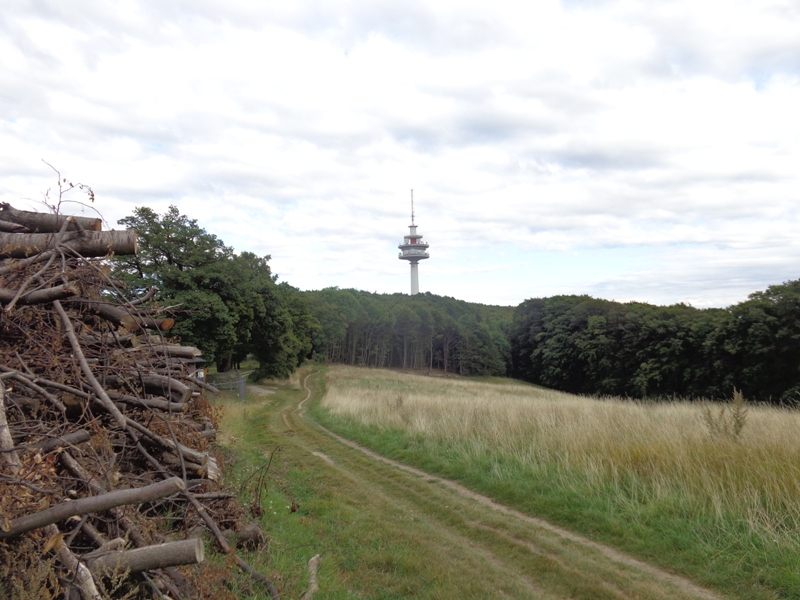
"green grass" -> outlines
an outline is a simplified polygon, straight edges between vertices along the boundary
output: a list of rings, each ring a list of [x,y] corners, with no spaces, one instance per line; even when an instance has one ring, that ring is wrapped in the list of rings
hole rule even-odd
[[[327,400],[313,408],[314,416],[332,430],[392,458],[463,483],[510,506],[584,534],[740,599],[800,598],[800,538],[797,527],[800,499],[797,495],[797,444],[790,428],[779,436],[776,432],[797,416],[767,409],[752,410],[741,440],[717,439],[704,429],[700,408],[685,406],[637,405],[628,416],[641,420],[641,428],[625,435],[625,407],[581,398],[564,419],[566,397],[525,408],[554,423],[554,434],[517,425],[526,413],[515,413],[515,420],[504,421],[496,414],[510,385],[459,381],[459,396],[448,396],[449,382],[370,370],[333,373]],[[590,422],[601,418],[600,410],[620,426],[600,441]],[[497,398],[478,407],[481,396],[496,389]],[[509,439],[516,429],[523,441]],[[458,421],[454,416],[460,411],[468,416]],[[655,419],[654,429],[648,429],[647,419]],[[590,420],[581,411],[596,411]],[[341,405],[333,397],[341,391]]]
[[[274,579],[282,598],[299,598],[308,585],[307,562],[315,554],[323,555],[318,577],[320,590],[314,598],[374,598],[378,599],[429,598],[482,598],[491,596],[491,590],[504,590],[505,597],[526,597],[512,583],[494,580],[455,548],[447,562],[441,562],[442,546],[434,547],[419,541],[434,537],[426,524],[411,517],[397,500],[405,490],[401,481],[394,495],[371,487],[370,479],[356,482],[328,467],[298,435],[286,431],[280,416],[281,410],[296,404],[303,397],[296,377],[294,382],[269,382],[279,390],[267,398],[250,398],[244,403],[234,399],[220,402],[224,415],[220,444],[226,455],[226,480],[237,490],[252,476],[249,484],[245,484],[239,498],[243,506],[248,507],[257,495],[255,474],[273,458],[260,504],[265,513],[257,520],[269,539],[269,548],[261,552],[243,555],[256,569]],[[267,594],[246,576],[238,575],[229,582],[237,598],[268,598]],[[452,518],[449,508],[432,503],[425,510],[447,519]],[[322,434],[322,438],[335,449],[340,445]],[[224,564],[224,559],[218,555],[211,559]],[[311,380],[321,389],[320,377]],[[295,512],[290,511],[293,502],[300,508]],[[346,462],[346,457],[336,457],[337,463]],[[359,456],[367,465],[372,462]]]

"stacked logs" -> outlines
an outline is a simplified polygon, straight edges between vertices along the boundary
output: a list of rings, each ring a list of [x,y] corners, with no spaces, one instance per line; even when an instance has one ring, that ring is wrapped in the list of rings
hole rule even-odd
[[[193,534],[201,524],[226,554],[265,586],[273,598],[279,597],[273,585],[235,554],[230,539],[248,536],[223,536],[222,529],[237,529],[241,511],[221,487],[221,470],[208,442],[214,438],[217,416],[205,393],[212,389],[194,377],[198,349],[168,343],[164,335],[175,322],[160,312],[153,300],[158,290],[150,289],[134,300],[126,300],[108,273],[108,255],[136,253],[136,231],[102,231],[100,219],[27,212],[0,203],[0,597],[83,598],[197,598],[197,570],[177,567],[204,562],[204,542]]]

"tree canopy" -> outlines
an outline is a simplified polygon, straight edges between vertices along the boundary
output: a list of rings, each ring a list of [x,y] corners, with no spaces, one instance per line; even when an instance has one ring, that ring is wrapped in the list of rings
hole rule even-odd
[[[176,325],[170,333],[179,337],[182,342],[199,347],[208,361],[215,361],[219,370],[225,371],[251,353],[259,360],[261,373],[266,376],[285,376],[292,372],[310,350],[311,338],[317,326],[297,290],[286,284],[277,285],[269,265],[270,256],[259,257],[249,252],[236,253],[219,239],[199,226],[197,221],[179,213],[172,205],[162,216],[147,207],[137,207],[133,214],[118,221],[123,226],[136,228],[139,240],[138,254],[113,258],[113,276],[126,284],[128,294],[134,297],[153,284],[160,289],[159,302],[175,307],[181,313]]]
[[[504,330],[510,323],[514,307],[496,307],[470,303],[425,293],[411,296],[403,294],[376,294],[350,289],[329,288],[306,293],[311,311],[320,323],[320,328],[313,339],[315,356],[325,360],[356,365],[413,369],[437,369],[465,375],[504,375],[507,371],[509,348]]]
[[[579,393],[640,397],[726,398],[736,388],[753,400],[795,404],[800,396],[800,281],[791,281],[753,294],[746,301],[725,309],[698,309],[682,304],[665,307],[633,302],[621,303],[595,299],[588,296],[560,296],[527,300],[517,307],[510,330],[512,374],[525,380],[562,390]]]

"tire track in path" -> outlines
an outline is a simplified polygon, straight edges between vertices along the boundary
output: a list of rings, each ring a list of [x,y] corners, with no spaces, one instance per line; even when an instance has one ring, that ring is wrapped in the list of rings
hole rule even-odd
[[[392,493],[406,496],[411,510],[425,509],[425,494],[437,495],[433,502],[443,502],[441,493],[451,494],[482,509],[465,516],[462,530],[471,529],[476,534],[465,542],[483,555],[485,560],[496,568],[513,572],[529,591],[531,597],[572,597],[567,595],[546,593],[529,576],[530,568],[522,569],[497,553],[496,547],[515,546],[538,560],[545,558],[570,576],[591,578],[586,569],[596,569],[598,578],[597,585],[602,597],[723,600],[721,596],[696,584],[690,580],[649,564],[610,547],[499,503],[454,481],[430,474],[386,457],[340,436],[313,421],[313,427],[305,415],[304,407],[313,395],[307,379],[319,372],[311,372],[303,378],[302,385],[306,392],[305,397],[295,406],[285,409],[281,414],[282,421],[295,441],[309,445],[306,450],[319,457],[331,467],[347,472],[355,481],[379,490],[382,485]],[[368,458],[374,464],[390,466],[396,475],[382,474],[378,481],[371,475],[363,476],[348,456],[341,460],[341,449],[337,453],[334,447],[320,448],[323,437],[312,432],[317,429],[331,440]],[[570,566],[568,558],[575,547],[582,548],[578,564]],[[397,471],[404,473],[407,479],[399,484],[390,485],[387,479],[398,478]],[[420,492],[410,484],[414,481],[429,485]],[[614,570],[625,571],[625,576],[614,576]],[[561,546],[573,547],[569,552],[564,552]]]

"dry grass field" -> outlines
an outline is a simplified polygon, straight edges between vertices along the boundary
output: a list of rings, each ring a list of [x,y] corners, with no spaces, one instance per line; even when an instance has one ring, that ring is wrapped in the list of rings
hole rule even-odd
[[[800,597],[800,589],[794,589],[800,546],[800,412],[761,406],[720,407],[686,402],[646,403],[620,399],[594,399],[555,392],[520,383],[437,378],[386,371],[338,367],[329,369],[323,406],[335,420],[344,420],[378,431],[401,431],[411,439],[446,453],[450,460],[488,464],[484,477],[506,487],[521,477],[546,477],[565,489],[591,493],[618,508],[620,518],[631,523],[666,519],[661,526],[669,527],[670,515],[698,522],[678,545],[696,545],[718,562],[722,560],[749,585],[775,590],[779,597]],[[770,576],[758,565],[774,563],[777,557],[790,562]]]

